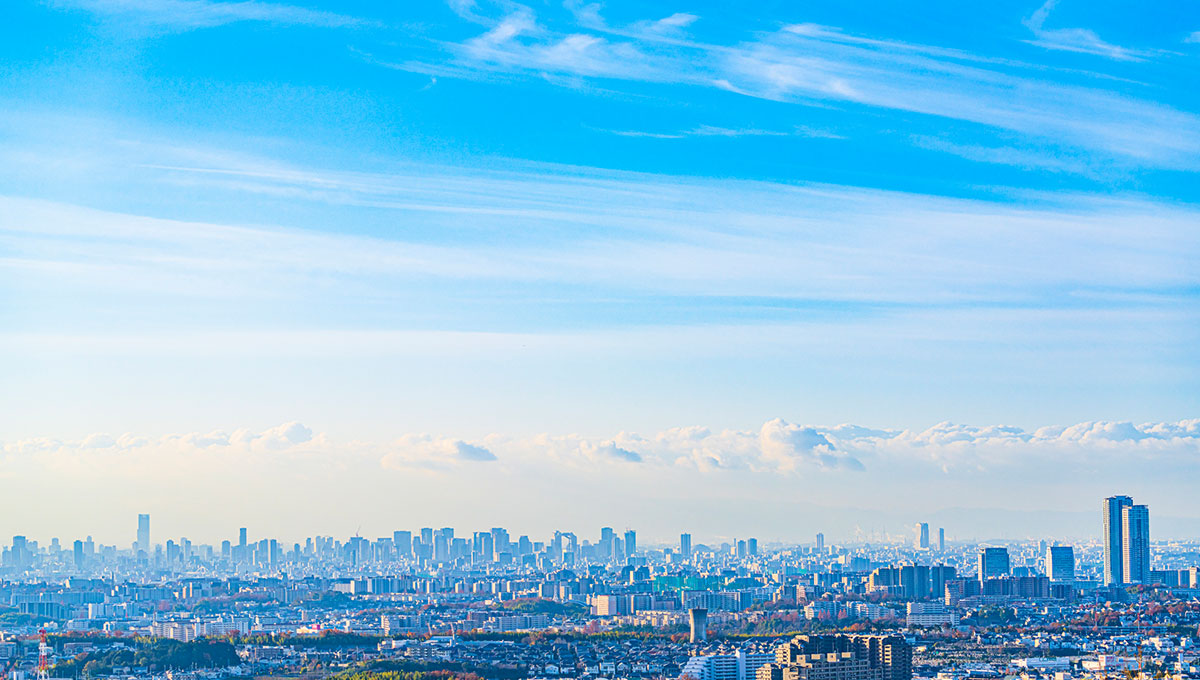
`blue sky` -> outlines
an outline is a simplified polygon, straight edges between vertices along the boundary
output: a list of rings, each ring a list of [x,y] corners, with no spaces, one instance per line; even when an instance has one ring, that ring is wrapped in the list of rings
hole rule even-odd
[[[292,2],[193,0],[25,0],[8,5],[0,39],[0,373],[1,475],[49,469],[111,449],[172,460],[194,433],[253,431],[254,438],[200,437],[247,455],[296,421],[310,434],[281,442],[306,449],[318,478],[344,457],[367,471],[467,479],[460,467],[500,465],[509,476],[574,453],[549,485],[571,479],[585,460],[590,474],[656,487],[685,467],[700,489],[741,489],[744,502],[767,475],[823,475],[832,489],[883,487],[901,470],[940,470],[944,492],[922,512],[969,504],[1022,504],[1035,496],[981,498],[945,456],[970,456],[975,471],[1011,457],[1013,480],[1040,464],[1009,449],[1072,451],[1100,440],[1106,457],[1076,461],[1160,490],[1167,511],[1190,516],[1187,491],[1168,495],[1153,462],[1182,464],[1194,481],[1200,407],[1200,181],[1200,6],[1181,2],[924,3],[919,9],[890,3]],[[1067,511],[1109,492],[1101,477],[1052,509]],[[788,435],[784,454],[771,442],[805,423],[827,441]],[[465,487],[484,500],[491,471]],[[830,495],[825,509],[847,512],[843,496]],[[494,454],[457,460],[465,445]],[[418,512],[400,499],[380,512]],[[874,435],[835,429],[854,422]]]

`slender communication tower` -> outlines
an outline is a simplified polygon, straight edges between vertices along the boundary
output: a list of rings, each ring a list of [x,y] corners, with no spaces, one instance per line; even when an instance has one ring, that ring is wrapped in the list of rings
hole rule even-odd
[[[48,658],[49,646],[47,642],[47,634],[45,629],[40,629],[39,658],[37,676],[37,680],[48,680]]]

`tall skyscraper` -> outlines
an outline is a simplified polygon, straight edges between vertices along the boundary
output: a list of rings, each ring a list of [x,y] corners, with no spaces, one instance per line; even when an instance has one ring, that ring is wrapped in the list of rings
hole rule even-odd
[[[561,549],[558,554],[561,555],[561,559],[564,564],[573,564],[576,555],[578,551],[578,537],[572,532],[562,532],[561,535],[560,547]]]
[[[1103,503],[1103,540],[1104,546],[1103,581],[1106,586],[1115,585],[1120,585],[1126,582],[1123,566],[1123,554],[1124,546],[1122,524],[1122,509],[1133,504],[1132,498],[1128,496],[1113,496],[1105,499]]]
[[[979,581],[1005,576],[1010,573],[1010,564],[1008,550],[1004,547],[985,547],[980,550],[979,557]]]
[[[957,578],[957,573],[955,567],[940,564],[930,567],[929,571],[930,587],[930,595],[937,599],[943,599],[946,591],[946,583]]]
[[[691,541],[691,535],[688,533],[683,533],[680,537],[680,553],[684,559],[690,559],[692,550]]]
[[[494,555],[492,540],[492,534],[489,532],[477,532],[473,533],[472,544],[472,558],[473,562],[484,563],[493,561]]]
[[[492,544],[492,548],[498,559],[499,554],[511,552],[509,545],[510,541],[508,532],[505,528],[495,527],[491,529]]]
[[[690,642],[695,643],[702,643],[707,641],[707,609],[701,608],[691,608],[689,612]],[[684,536],[689,536],[685,533]]]
[[[1061,583],[1073,583],[1075,578],[1075,566],[1073,546],[1051,546],[1047,548],[1046,561],[1046,572],[1052,582]]]
[[[823,533],[817,533],[815,540],[815,549],[818,554],[823,554],[825,549],[825,538]]]
[[[928,550],[930,546],[929,533],[929,524],[924,522],[918,524],[916,548],[923,550]]]
[[[636,553],[637,549],[636,533],[633,529],[629,529],[624,532],[624,552],[627,557],[632,556]]]
[[[747,541],[747,551],[749,556],[754,556],[758,555],[758,543],[756,538],[748,538]]]
[[[19,570],[31,566],[32,558],[26,537],[18,535],[13,537],[11,550],[10,552],[13,565]]]
[[[398,530],[393,532],[393,543],[397,555],[404,558],[408,558],[412,556],[412,536],[411,531],[406,531]]]
[[[920,565],[905,565],[900,568],[900,583],[904,597],[911,599],[924,599],[929,597],[931,583],[929,566]]]
[[[598,544],[598,548],[602,557],[606,558],[610,558],[614,557],[615,531],[610,527],[602,527],[600,539]]]
[[[1150,558],[1149,517],[1148,507],[1144,505],[1128,505],[1122,507],[1122,571],[1125,583],[1150,583]]]
[[[150,550],[150,514],[138,514],[137,539],[137,551],[149,554]]]
[[[945,532],[944,528],[938,528],[938,550],[941,554],[945,552]]]
[[[239,529],[239,547],[245,548],[247,545],[247,528],[243,527]]]

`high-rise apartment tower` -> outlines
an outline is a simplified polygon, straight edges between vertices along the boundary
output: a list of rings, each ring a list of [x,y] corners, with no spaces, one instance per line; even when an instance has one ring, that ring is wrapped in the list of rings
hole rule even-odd
[[[138,514],[137,541],[137,551],[149,554],[150,550],[150,514]]]
[[[1128,496],[1113,496],[1105,499],[1103,503],[1103,543],[1104,547],[1103,564],[1103,581],[1106,586],[1120,585],[1126,582],[1123,566],[1123,550],[1122,509],[1133,504],[1132,498]]]
[[[1142,505],[1129,505],[1122,507],[1122,571],[1125,583],[1147,584],[1151,582],[1150,571],[1149,507]]]

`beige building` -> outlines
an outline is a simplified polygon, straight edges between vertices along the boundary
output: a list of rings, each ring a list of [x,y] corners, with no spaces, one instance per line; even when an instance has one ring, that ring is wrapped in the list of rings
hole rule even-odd
[[[756,680],[911,680],[911,649],[901,636],[844,635],[801,635],[776,648],[774,663],[764,665],[757,670]]]

